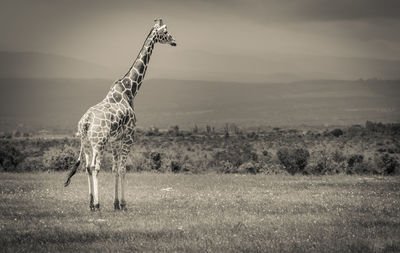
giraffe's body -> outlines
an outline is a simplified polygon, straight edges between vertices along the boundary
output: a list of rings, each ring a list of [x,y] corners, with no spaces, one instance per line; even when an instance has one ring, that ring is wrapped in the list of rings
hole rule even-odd
[[[81,149],[78,160],[74,167],[69,174],[65,186],[70,183],[70,179],[75,173],[79,165],[81,157],[84,153],[86,162],[86,168],[88,175],[90,203],[90,209],[93,210],[99,209],[98,188],[98,182],[97,178],[100,168],[101,159],[106,143],[110,143],[112,148],[113,158],[112,170],[115,176],[115,194],[114,209],[126,208],[124,193],[126,167],[125,167],[127,156],[130,150],[133,140],[134,129],[136,121],[133,104],[133,100],[143,81],[154,45],[158,42],[164,44],[176,45],[175,41],[167,30],[161,19],[157,19],[145,41],[141,50],[137,58],[125,76],[114,83],[107,95],[101,102],[88,109],[78,123],[78,134],[81,139]],[[121,186],[121,199],[118,195],[118,186],[120,180]]]

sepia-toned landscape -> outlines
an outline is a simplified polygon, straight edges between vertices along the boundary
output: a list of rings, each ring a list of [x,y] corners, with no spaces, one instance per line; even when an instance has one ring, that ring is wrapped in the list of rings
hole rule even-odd
[[[82,1],[4,0],[0,13],[0,252],[358,252],[400,252],[400,33],[400,1],[330,1],[326,0],[276,1],[197,0],[185,1],[125,1],[86,0]]]

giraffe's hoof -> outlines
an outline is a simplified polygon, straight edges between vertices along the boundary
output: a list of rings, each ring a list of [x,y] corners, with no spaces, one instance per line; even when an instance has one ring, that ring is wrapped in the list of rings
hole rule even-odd
[[[90,210],[93,212],[100,211],[100,206],[101,205],[98,204],[90,206]]]
[[[120,204],[120,209],[123,211],[127,211],[126,204],[125,200],[122,200]]]
[[[117,210],[115,211],[120,210],[120,205],[119,200],[115,200],[114,203],[114,210]]]
[[[89,208],[90,206],[90,211],[95,211],[94,204],[94,199],[92,194],[90,194],[90,203]]]

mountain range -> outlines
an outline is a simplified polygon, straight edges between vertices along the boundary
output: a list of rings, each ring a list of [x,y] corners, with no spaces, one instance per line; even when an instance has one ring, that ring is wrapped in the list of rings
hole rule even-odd
[[[363,58],[308,55],[283,55],[270,53],[256,56],[239,52],[230,54],[224,53],[212,53],[202,50],[174,50],[165,48],[154,53],[146,78],[188,80],[199,80],[237,82],[272,82],[287,83],[302,80],[325,79],[350,80],[374,78],[385,79],[400,79],[400,61]],[[128,56],[118,61],[109,60],[101,64],[91,62],[80,59],[53,54],[33,52],[12,52],[0,51],[0,77],[27,78],[83,78],[96,79],[100,78],[111,79],[116,79],[128,70],[136,55]],[[172,54],[174,64],[168,64],[168,59]]]
[[[362,124],[367,120],[389,122],[400,122],[400,82],[375,79],[346,81],[346,80],[325,79],[294,81],[301,79],[300,75],[287,72],[277,72],[266,76],[274,76],[269,81],[257,82],[239,80],[235,81],[161,79],[154,75],[147,78],[135,99],[135,109],[139,127],[148,127],[152,125],[163,128],[176,125],[186,128],[193,127],[195,123],[200,126],[208,125],[221,126],[227,123],[235,123],[241,126],[277,126]],[[17,128],[36,129],[46,128],[66,130],[72,130],[85,110],[103,99],[116,77],[109,68],[73,58],[52,55],[32,53],[13,53],[1,52],[0,64],[0,131],[10,131]]]

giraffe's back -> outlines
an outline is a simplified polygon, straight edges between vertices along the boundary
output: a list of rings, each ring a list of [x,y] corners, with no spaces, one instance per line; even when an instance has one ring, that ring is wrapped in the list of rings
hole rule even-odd
[[[135,125],[136,121],[135,115],[133,109],[129,106],[119,103],[110,103],[106,101],[103,101],[98,104],[89,108],[87,112],[83,115],[78,124],[78,133],[82,139],[85,139],[91,143],[105,144],[109,138],[121,139],[124,136],[128,134],[133,134],[133,129]]]

